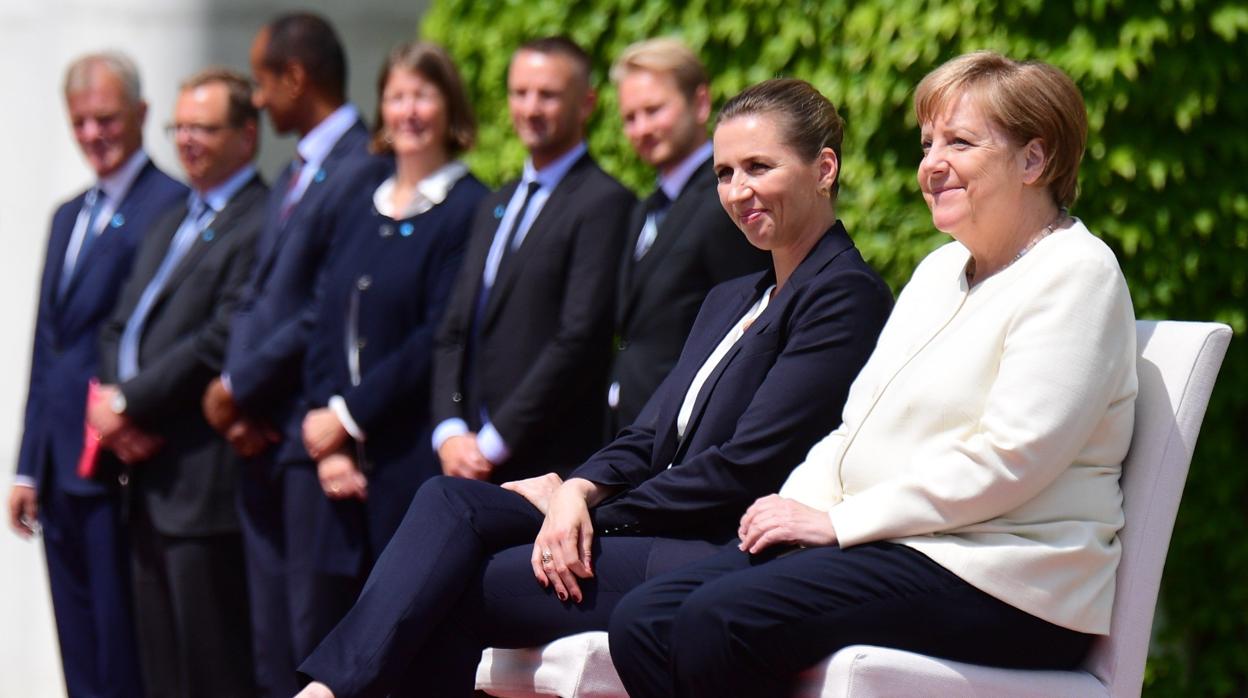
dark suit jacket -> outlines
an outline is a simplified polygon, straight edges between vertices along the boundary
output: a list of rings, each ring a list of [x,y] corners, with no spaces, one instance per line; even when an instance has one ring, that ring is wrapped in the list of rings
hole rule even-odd
[[[41,489],[50,485],[75,495],[99,495],[108,491],[110,484],[80,479],[75,472],[82,447],[87,383],[98,366],[98,331],[101,323],[106,320],[130,271],[136,249],[156,218],[185,199],[188,190],[149,162],[141,170],[115,214],[81,261],[63,299],[56,299],[66,250],[86,192],[60,206],[53,217],[45,258],[33,344],[30,380],[17,473],[35,478]]]
[[[142,428],[163,437],[165,445],[154,457],[134,468],[131,482],[157,530],[166,535],[208,535],[237,529],[233,496],[237,465],[232,449],[204,420],[199,399],[208,383],[220,372],[232,314],[254,259],[255,241],[261,228],[268,189],[257,175],[237,191],[176,265],[147,317],[139,344],[139,373],[120,386],[127,403],[126,414]],[[109,321],[101,328],[99,380],[106,384],[117,383],[117,359],[121,335],[143,292],[161,264],[187,211],[185,202],[160,219],[140,247],[133,272]]]
[[[313,301],[318,274],[332,242],[336,216],[345,197],[354,189],[373,187],[386,163],[367,154],[368,131],[359,121],[339,139],[303,195],[283,222],[280,205],[290,184],[291,170],[287,167],[273,185],[265,215],[265,224],[257,243],[256,260],[241,303],[233,319],[225,364],[235,401],[252,415],[262,417],[284,431],[287,438],[275,455],[278,461],[306,459],[299,437],[302,361],[314,318]]]
[[[314,536],[327,570],[352,575],[378,555],[401,521],[420,483],[441,471],[430,445],[430,390],[434,331],[443,314],[465,250],[475,210],[489,190],[470,174],[459,180],[442,203],[412,218],[396,222],[378,213],[372,203],[373,189],[357,189],[340,219],[343,226],[317,290],[317,319],[304,362],[304,381],[309,407],[324,407],[331,396],[342,395],[353,418],[365,433],[365,442],[355,444],[354,452],[369,481],[367,502],[324,500],[328,518]],[[347,346],[357,346],[359,383],[353,383]]]
[[[775,280],[772,270],[721,284],[709,292],[677,364],[633,424],[572,474],[623,491],[592,510],[595,529],[603,534],[657,536],[725,542],[735,537],[740,516],[755,498],[775,491],[816,441],[837,427],[849,387],[868,357],[893,304],[889,288],[863,260],[839,222],[819,242],[764,311],[710,374],[695,402],[683,443],[676,438],[676,418],[693,378],[729,330]]]
[[[514,182],[484,200],[478,211],[465,260],[435,344],[432,414],[435,424],[450,418],[462,418],[474,432],[481,427],[481,406],[510,449],[512,457],[494,471],[498,481],[570,468],[602,444],[602,392],[610,357],[611,314],[618,266],[633,195],[586,156],[577,161],[552,193],[521,244],[501,266],[483,313],[476,344],[469,346],[475,307],[488,252],[503,212],[518,183]]]
[[[616,351],[610,379],[621,387],[618,407],[609,414],[609,436],[633,422],[654,391],[674,366],[707,292],[716,284],[771,267],[770,255],[752,246],[720,205],[713,168],[709,160],[694,172],[666,214],[651,248],[640,260],[634,261],[634,248],[646,220],[644,205],[635,206],[631,217],[629,237],[623,250],[616,307]]]

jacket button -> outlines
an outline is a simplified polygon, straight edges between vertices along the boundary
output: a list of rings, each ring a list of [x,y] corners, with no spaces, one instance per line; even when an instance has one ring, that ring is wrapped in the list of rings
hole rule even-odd
[[[357,286],[358,290],[362,291],[366,291],[371,285],[372,280],[370,276],[366,274],[361,276],[357,280]]]
[[[451,396],[451,400],[455,403],[459,403],[463,401],[463,395],[459,392],[453,392]]]
[[[617,347],[616,347],[618,351],[625,351],[629,345],[627,341],[621,338],[617,343]]]
[[[366,347],[367,343],[366,339],[361,337],[356,341],[355,345],[357,349],[363,349]]]

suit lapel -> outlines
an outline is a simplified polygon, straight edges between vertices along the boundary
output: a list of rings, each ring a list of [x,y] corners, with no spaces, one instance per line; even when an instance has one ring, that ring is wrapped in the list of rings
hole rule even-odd
[[[153,308],[179,287],[182,282],[196,267],[200,258],[227,235],[237,219],[247,211],[255,197],[261,194],[259,175],[252,177],[227,203],[225,207],[195,239],[169,276],[156,299]],[[166,246],[166,251],[172,243],[172,236]]]
[[[505,264],[501,264],[489,295],[483,318],[483,328],[489,326],[499,310],[504,299],[509,292],[524,265],[540,244],[540,239],[547,235],[555,220],[566,212],[568,202],[574,195],[583,179],[580,172],[592,162],[587,152],[573,166],[555,188],[528,230],[521,245],[512,251]],[[515,188],[511,186],[511,190],[514,195]]]
[[[751,306],[763,288],[770,284],[771,274],[762,276],[757,285],[743,288],[733,302],[724,304],[721,311],[700,337],[703,341],[695,348],[690,348],[691,356],[697,360],[687,362],[677,384],[684,388],[676,402],[668,407],[673,411],[660,417],[664,430],[658,442],[661,446],[656,452],[664,466],[677,460],[679,443],[676,421],[685,397],[696,375],[723,339]],[[739,341],[718,365],[701,388],[688,424],[686,428],[686,434],[691,434],[705,406],[705,396],[710,394],[710,389],[731,360],[740,344]]]
[[[63,299],[68,297],[70,289],[59,299],[57,292],[64,270],[64,262],[68,246],[80,211],[85,201],[85,192],[72,199],[63,209],[64,213],[55,220],[51,236],[46,264],[48,268],[41,291],[44,297],[51,300],[51,306],[57,307]]]
[[[76,260],[71,279],[61,299],[61,304],[68,303],[92,268],[96,259],[105,250],[113,246],[115,237],[121,236],[127,223],[134,214],[141,196],[135,196],[136,192],[141,191],[143,180],[156,170],[154,163],[149,160],[140,170],[123,198],[116,207],[110,219],[105,222],[97,237],[87,250],[85,256]]]

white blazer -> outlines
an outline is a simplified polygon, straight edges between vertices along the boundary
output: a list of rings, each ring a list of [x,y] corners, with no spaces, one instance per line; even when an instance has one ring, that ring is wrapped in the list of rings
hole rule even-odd
[[[964,272],[970,253],[956,241],[939,248],[922,262],[903,291],[870,359],[851,387],[841,426],[814,446],[783,487],[780,494],[828,512],[842,547],[886,539],[910,546],[992,596],[1052,623],[1087,633],[1108,633],[1120,547],[1115,535],[1123,523],[1119,474],[1132,432],[1137,387],[1134,313],[1124,278],[1112,252],[1079,221],[1048,236],[1016,262],[969,289]]]

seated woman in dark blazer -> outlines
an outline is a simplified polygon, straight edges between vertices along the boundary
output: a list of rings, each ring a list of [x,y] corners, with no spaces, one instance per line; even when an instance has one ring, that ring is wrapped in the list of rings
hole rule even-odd
[[[433,43],[402,44],[390,53],[379,78],[379,104],[373,151],[394,156],[394,174],[382,182],[362,183],[335,213],[335,245],[318,287],[316,327],[304,361],[305,381],[312,408],[303,421],[304,446],[316,462],[324,496],[307,538],[315,543],[320,571],[361,582],[403,517],[420,483],[441,470],[428,446],[431,427],[428,409],[433,331],[441,317],[468,238],[471,218],[487,190],[454,156],[472,146],[476,126],[459,76],[447,52]],[[346,598],[342,613],[353,599]]]
[[[848,386],[870,351],[893,302],[888,288],[860,257],[835,213],[842,124],[832,104],[805,82],[779,79],[736,98],[720,117],[713,144],[722,204],[753,245],[772,253],[773,270],[724,283],[709,293],[677,364],[634,423],[561,483],[554,475],[499,486],[438,477],[422,486],[397,533],[381,557],[355,607],[299,669],[314,679],[303,696],[472,695],[476,665],[484,646],[530,646],[575,632],[605,628],[612,608],[623,594],[656,574],[704,557],[735,534],[738,518],[755,496],[776,490],[795,461],[838,420]],[[766,128],[747,139],[725,136],[735,119],[732,103],[754,115]]]

